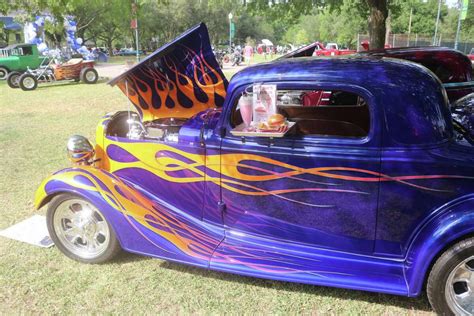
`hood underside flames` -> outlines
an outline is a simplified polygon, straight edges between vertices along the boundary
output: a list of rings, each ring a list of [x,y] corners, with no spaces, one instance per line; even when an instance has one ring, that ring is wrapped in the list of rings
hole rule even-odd
[[[134,105],[144,121],[150,121],[158,118],[173,117],[189,118],[195,114],[209,108],[221,107],[225,99],[228,82],[218,64],[211,47],[207,27],[202,23],[185,32],[170,43],[166,44],[142,61],[121,75],[111,80],[109,84],[118,86]]]

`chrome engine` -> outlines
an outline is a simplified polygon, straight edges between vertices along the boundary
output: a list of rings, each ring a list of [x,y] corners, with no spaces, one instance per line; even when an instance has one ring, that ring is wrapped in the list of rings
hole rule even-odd
[[[133,140],[150,139],[167,142],[178,142],[179,136],[179,131],[182,126],[188,119],[182,118],[175,118],[171,117],[165,118],[161,118],[151,121],[143,123],[137,113],[131,112],[120,112],[115,114],[108,125],[106,133],[111,136],[126,137]]]

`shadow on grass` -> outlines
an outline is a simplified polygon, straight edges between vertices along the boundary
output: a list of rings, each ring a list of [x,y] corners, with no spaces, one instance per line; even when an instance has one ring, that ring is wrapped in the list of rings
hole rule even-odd
[[[285,291],[319,295],[348,300],[359,300],[371,303],[375,303],[390,306],[395,306],[411,310],[416,310],[433,312],[425,295],[423,295],[419,298],[411,298],[385,294],[335,288],[297,283],[255,278],[222,272],[203,269],[167,261],[165,261],[160,264],[161,267],[185,273],[188,273],[218,280],[234,282]]]
[[[368,303],[375,303],[387,306],[392,306],[412,310],[428,312],[433,312],[425,295],[423,294],[418,298],[411,298],[400,296],[336,288],[321,286],[303,284],[257,278],[199,268],[169,261],[161,261],[159,265],[163,268],[207,278],[210,278],[227,282],[231,282],[291,292],[296,292],[321,296],[332,297],[347,300],[355,300],[364,301]],[[153,258],[125,252],[124,252],[116,258],[115,263],[127,263],[145,260],[157,260]]]

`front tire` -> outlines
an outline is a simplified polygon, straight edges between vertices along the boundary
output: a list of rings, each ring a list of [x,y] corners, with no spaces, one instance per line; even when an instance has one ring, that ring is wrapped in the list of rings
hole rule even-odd
[[[5,80],[7,77],[9,73],[8,69],[4,67],[0,67],[0,80]]]
[[[47,213],[47,225],[50,236],[59,250],[68,257],[74,260],[85,263],[94,264],[101,263],[110,260],[120,252],[121,248],[115,233],[113,229],[99,209],[90,202],[76,195],[65,193],[57,196],[53,198],[49,205]]]
[[[21,75],[21,73],[16,71],[12,71],[14,72],[10,72],[7,77],[7,83],[10,88],[19,88],[19,79]]]
[[[98,75],[97,71],[93,68],[84,68],[81,70],[80,77],[81,81],[87,84],[95,84],[98,80]]]
[[[472,315],[474,312],[474,238],[468,238],[456,244],[443,253],[434,265],[430,273],[427,284],[427,292],[428,298],[435,312],[441,315]]]
[[[22,74],[19,79],[19,84],[20,88],[24,91],[31,91],[36,89],[38,84],[38,79],[37,81],[36,77],[31,74],[28,73]]]

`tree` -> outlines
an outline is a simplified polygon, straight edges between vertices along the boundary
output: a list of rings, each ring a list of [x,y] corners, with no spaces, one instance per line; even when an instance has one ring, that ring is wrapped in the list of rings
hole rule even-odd
[[[366,0],[370,10],[370,14],[368,22],[369,35],[370,41],[370,45],[371,49],[380,49],[384,48],[385,42],[385,37],[386,27],[385,23],[388,16],[388,11],[387,0]]]
[[[103,42],[109,50],[109,54],[112,54],[112,50],[114,46],[114,41],[122,37],[129,29],[130,14],[131,8],[130,3],[120,0],[108,0],[101,9],[102,13],[97,17],[95,21],[91,22],[84,30],[83,36],[85,37],[97,39]]]
[[[425,3],[417,0],[411,0],[400,3],[400,11],[394,18],[393,15],[391,24],[393,33],[406,33],[409,27],[410,13],[412,13],[411,33],[428,34],[433,34],[435,27],[438,5],[437,1],[429,1]],[[442,5],[441,9],[440,20],[442,24],[448,13],[448,10],[446,5]]]
[[[1,20],[0,23],[0,44],[4,43],[6,46],[9,42],[9,31],[4,28],[4,24]]]

